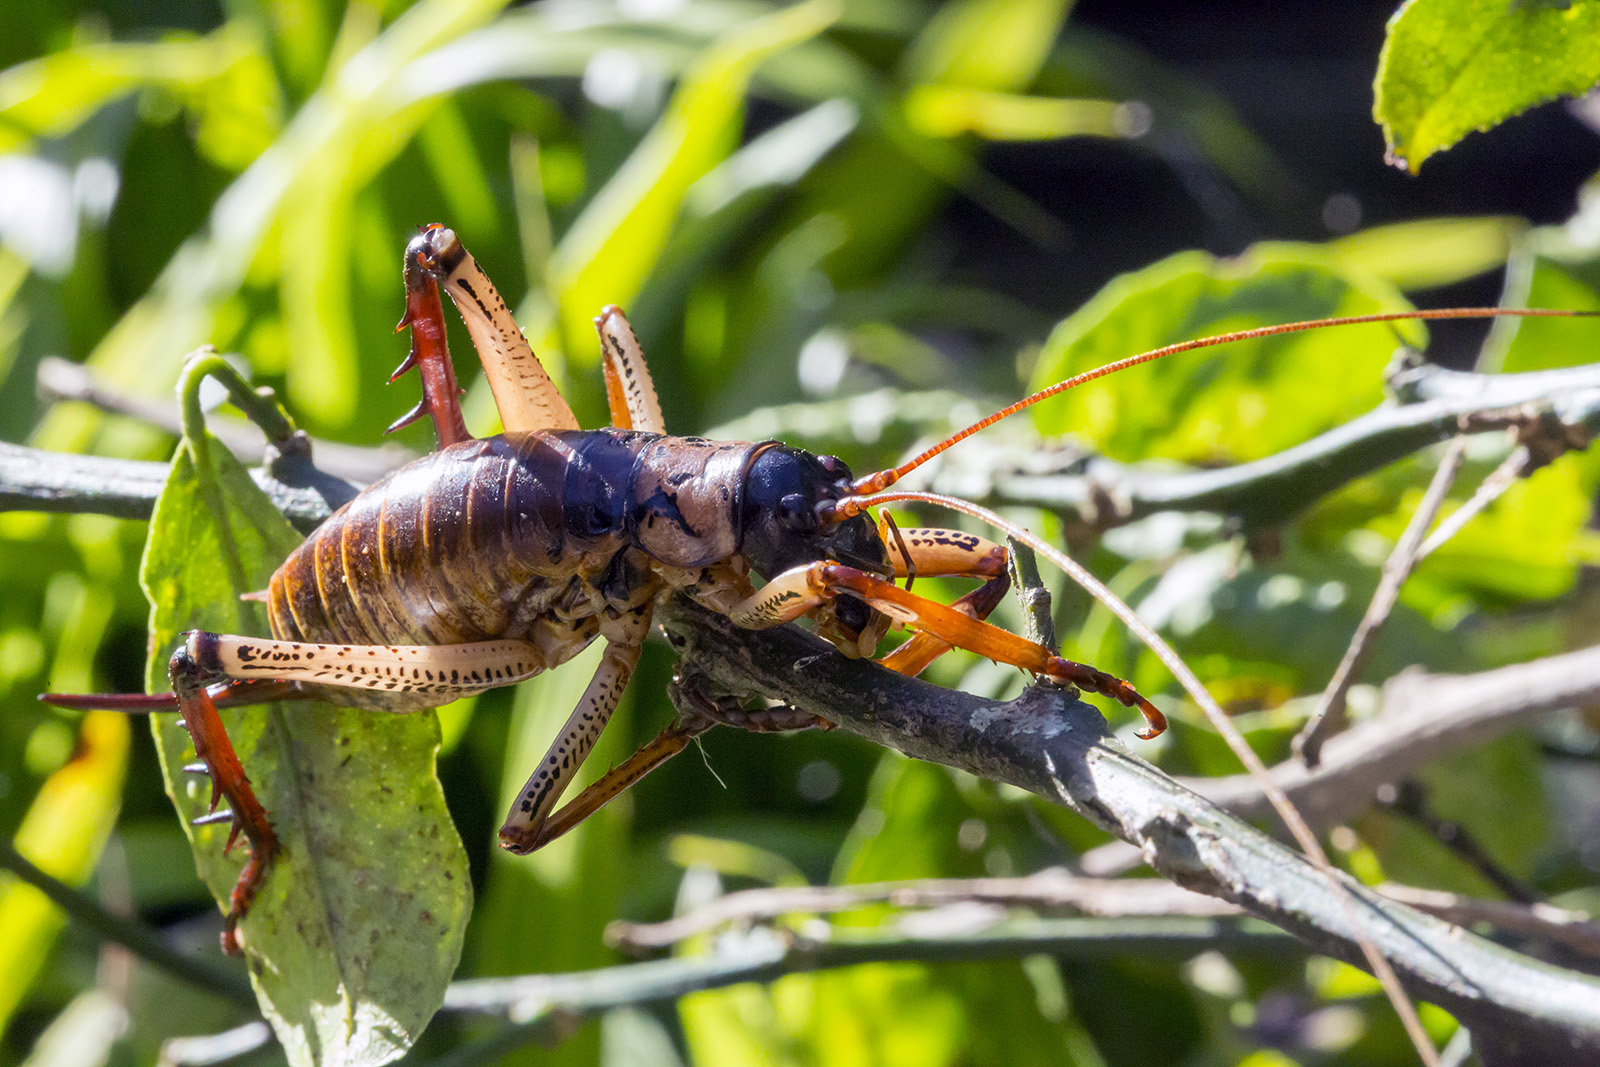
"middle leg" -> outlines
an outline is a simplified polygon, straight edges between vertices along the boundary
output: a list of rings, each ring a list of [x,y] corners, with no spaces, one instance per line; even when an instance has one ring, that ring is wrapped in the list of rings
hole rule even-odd
[[[523,788],[499,833],[500,846],[517,855],[535,851],[597,810],[631,780],[593,803],[594,786],[558,813],[555,808],[615,710],[637,664],[652,618],[651,606],[645,605],[606,628],[607,642],[601,664],[563,728]],[[674,749],[659,757],[651,767],[678,750]]]

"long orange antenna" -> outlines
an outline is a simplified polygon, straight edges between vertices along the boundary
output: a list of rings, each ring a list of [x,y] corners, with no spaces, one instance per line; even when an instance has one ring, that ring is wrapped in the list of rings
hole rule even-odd
[[[1178,353],[1255,338],[1306,331],[1327,327],[1396,321],[1487,318],[1494,317],[1589,317],[1600,312],[1559,309],[1514,309],[1480,307],[1472,308],[1429,309],[1318,319],[1255,328],[1177,343],[1121,359],[1047,387],[994,413],[958,432],[895,468],[863,476],[852,483],[851,494],[855,497],[881,492],[909,473],[957,443],[999,421],[1040,401],[1092,380],[1147,362]],[[835,504],[831,512],[841,519],[859,513],[864,507],[856,500],[846,500]]]

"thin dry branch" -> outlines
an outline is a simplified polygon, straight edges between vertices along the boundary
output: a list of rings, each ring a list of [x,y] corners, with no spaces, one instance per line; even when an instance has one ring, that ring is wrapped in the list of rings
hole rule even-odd
[[[1527,725],[1552,712],[1600,702],[1600,646],[1470,675],[1431,675],[1417,670],[1399,674],[1383,687],[1379,715],[1328,741],[1321,764],[1313,770],[1291,761],[1272,768],[1271,775],[1301,811],[1318,826],[1330,826],[1366,809],[1379,785],[1403,779],[1423,765]],[[1184,779],[1184,784],[1236,814],[1254,817],[1268,810],[1259,784],[1243,774],[1224,778]]]
[[[1382,689],[1378,714],[1330,740],[1316,769],[1292,759],[1271,768],[1271,776],[1295,805],[1316,826],[1326,829],[1369,808],[1380,785],[1404,779],[1422,766],[1533,723],[1553,712],[1600,702],[1600,646],[1470,675],[1434,675],[1412,670],[1391,678]],[[1218,778],[1183,778],[1181,784],[1238,816],[1257,819],[1271,810],[1258,780],[1244,774]],[[1086,874],[1110,876],[1138,866],[1142,857],[1124,842],[1114,842],[1086,853],[1081,862]]]
[[[683,915],[657,923],[614,922],[607,927],[606,938],[610,945],[634,952],[665,948],[729,924],[769,922],[786,915],[826,915],[882,903],[898,909],[949,907],[955,905],[1023,906],[1047,913],[1076,913],[1102,917],[1160,916],[1219,916],[1239,914],[1235,905],[1156,879],[1099,879],[1073,875],[1060,868],[1049,868],[1021,878],[929,879],[832,886],[788,886],[747,890],[726,894]]]
[[[790,886],[758,888],[729,893],[672,919],[651,923],[613,922],[606,930],[607,943],[630,952],[662,950],[713,931],[842,913],[876,905],[900,909],[948,909],[967,916],[976,905],[1003,916],[1003,909],[1022,908],[1045,915],[1078,914],[1107,918],[1191,916],[1218,917],[1240,914],[1238,906],[1161,880],[1093,878],[1052,867],[1021,878],[927,879],[830,886]],[[1386,882],[1378,889],[1387,897],[1458,925],[1488,924],[1499,930],[1563,946],[1581,954],[1600,960],[1600,929],[1587,914],[1545,904],[1487,900]]]
[[[1423,539],[1440,511],[1465,457],[1465,438],[1457,437],[1446,452],[1429,486],[1382,569],[1379,584],[1333,676],[1300,734],[1293,741],[1294,750],[1308,767],[1316,768],[1326,739],[1346,726],[1346,701],[1350,687],[1365,664],[1377,638],[1398,601],[1400,590],[1418,562]]]
[[[1513,932],[1559,944],[1588,957],[1600,960],[1600,928],[1587,913],[1572,911],[1541,902],[1527,903],[1480,899],[1443,891],[1386,883],[1377,888],[1387,896],[1461,926],[1484,923],[1503,931]]]
[[[159,400],[117,390],[96,380],[86,366],[56,357],[47,357],[38,364],[37,379],[40,392],[47,398],[82,402],[109,413],[128,416],[177,436],[183,433],[179,408],[171,399]],[[319,467],[329,474],[364,485],[417,457],[416,453],[391,442],[375,447],[362,447],[317,439],[313,441]],[[234,417],[211,417],[207,426],[242,463],[258,464],[269,458],[269,444],[264,433],[254,422]]]

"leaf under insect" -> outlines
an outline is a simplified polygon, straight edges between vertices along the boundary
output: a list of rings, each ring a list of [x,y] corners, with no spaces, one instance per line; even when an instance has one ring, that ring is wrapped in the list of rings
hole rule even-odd
[[[254,787],[267,809],[284,847],[240,930],[258,997],[293,1065],[388,1062],[407,1051],[437,1009],[458,961],[472,897],[464,851],[448,813],[434,768],[440,730],[433,712],[395,715],[306,702],[223,710],[224,721]],[[240,593],[265,588],[274,568],[300,540],[220,442],[208,437],[201,450],[185,439],[153,513],[141,578],[152,603],[149,687],[166,690],[166,659],[186,629],[249,634],[268,633],[260,604],[239,601]],[[229,825],[188,826],[209,807],[210,784],[180,770],[192,757],[192,743],[175,716],[161,715],[152,722],[167,784],[192,839],[198,872],[220,901],[225,900],[244,861],[244,844],[224,857]]]

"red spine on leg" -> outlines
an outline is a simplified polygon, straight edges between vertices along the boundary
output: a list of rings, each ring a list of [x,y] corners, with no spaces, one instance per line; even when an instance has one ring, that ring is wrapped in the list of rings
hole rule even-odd
[[[425,231],[411,242],[406,251],[403,272],[407,299],[406,312],[398,328],[411,328],[411,348],[406,359],[390,378],[391,383],[413,367],[417,368],[423,384],[423,398],[413,410],[392,424],[386,432],[393,432],[428,414],[435,424],[437,445],[442,448],[471,439],[460,409],[459,390],[447,344],[441,300],[437,284],[428,271],[433,265]]]

